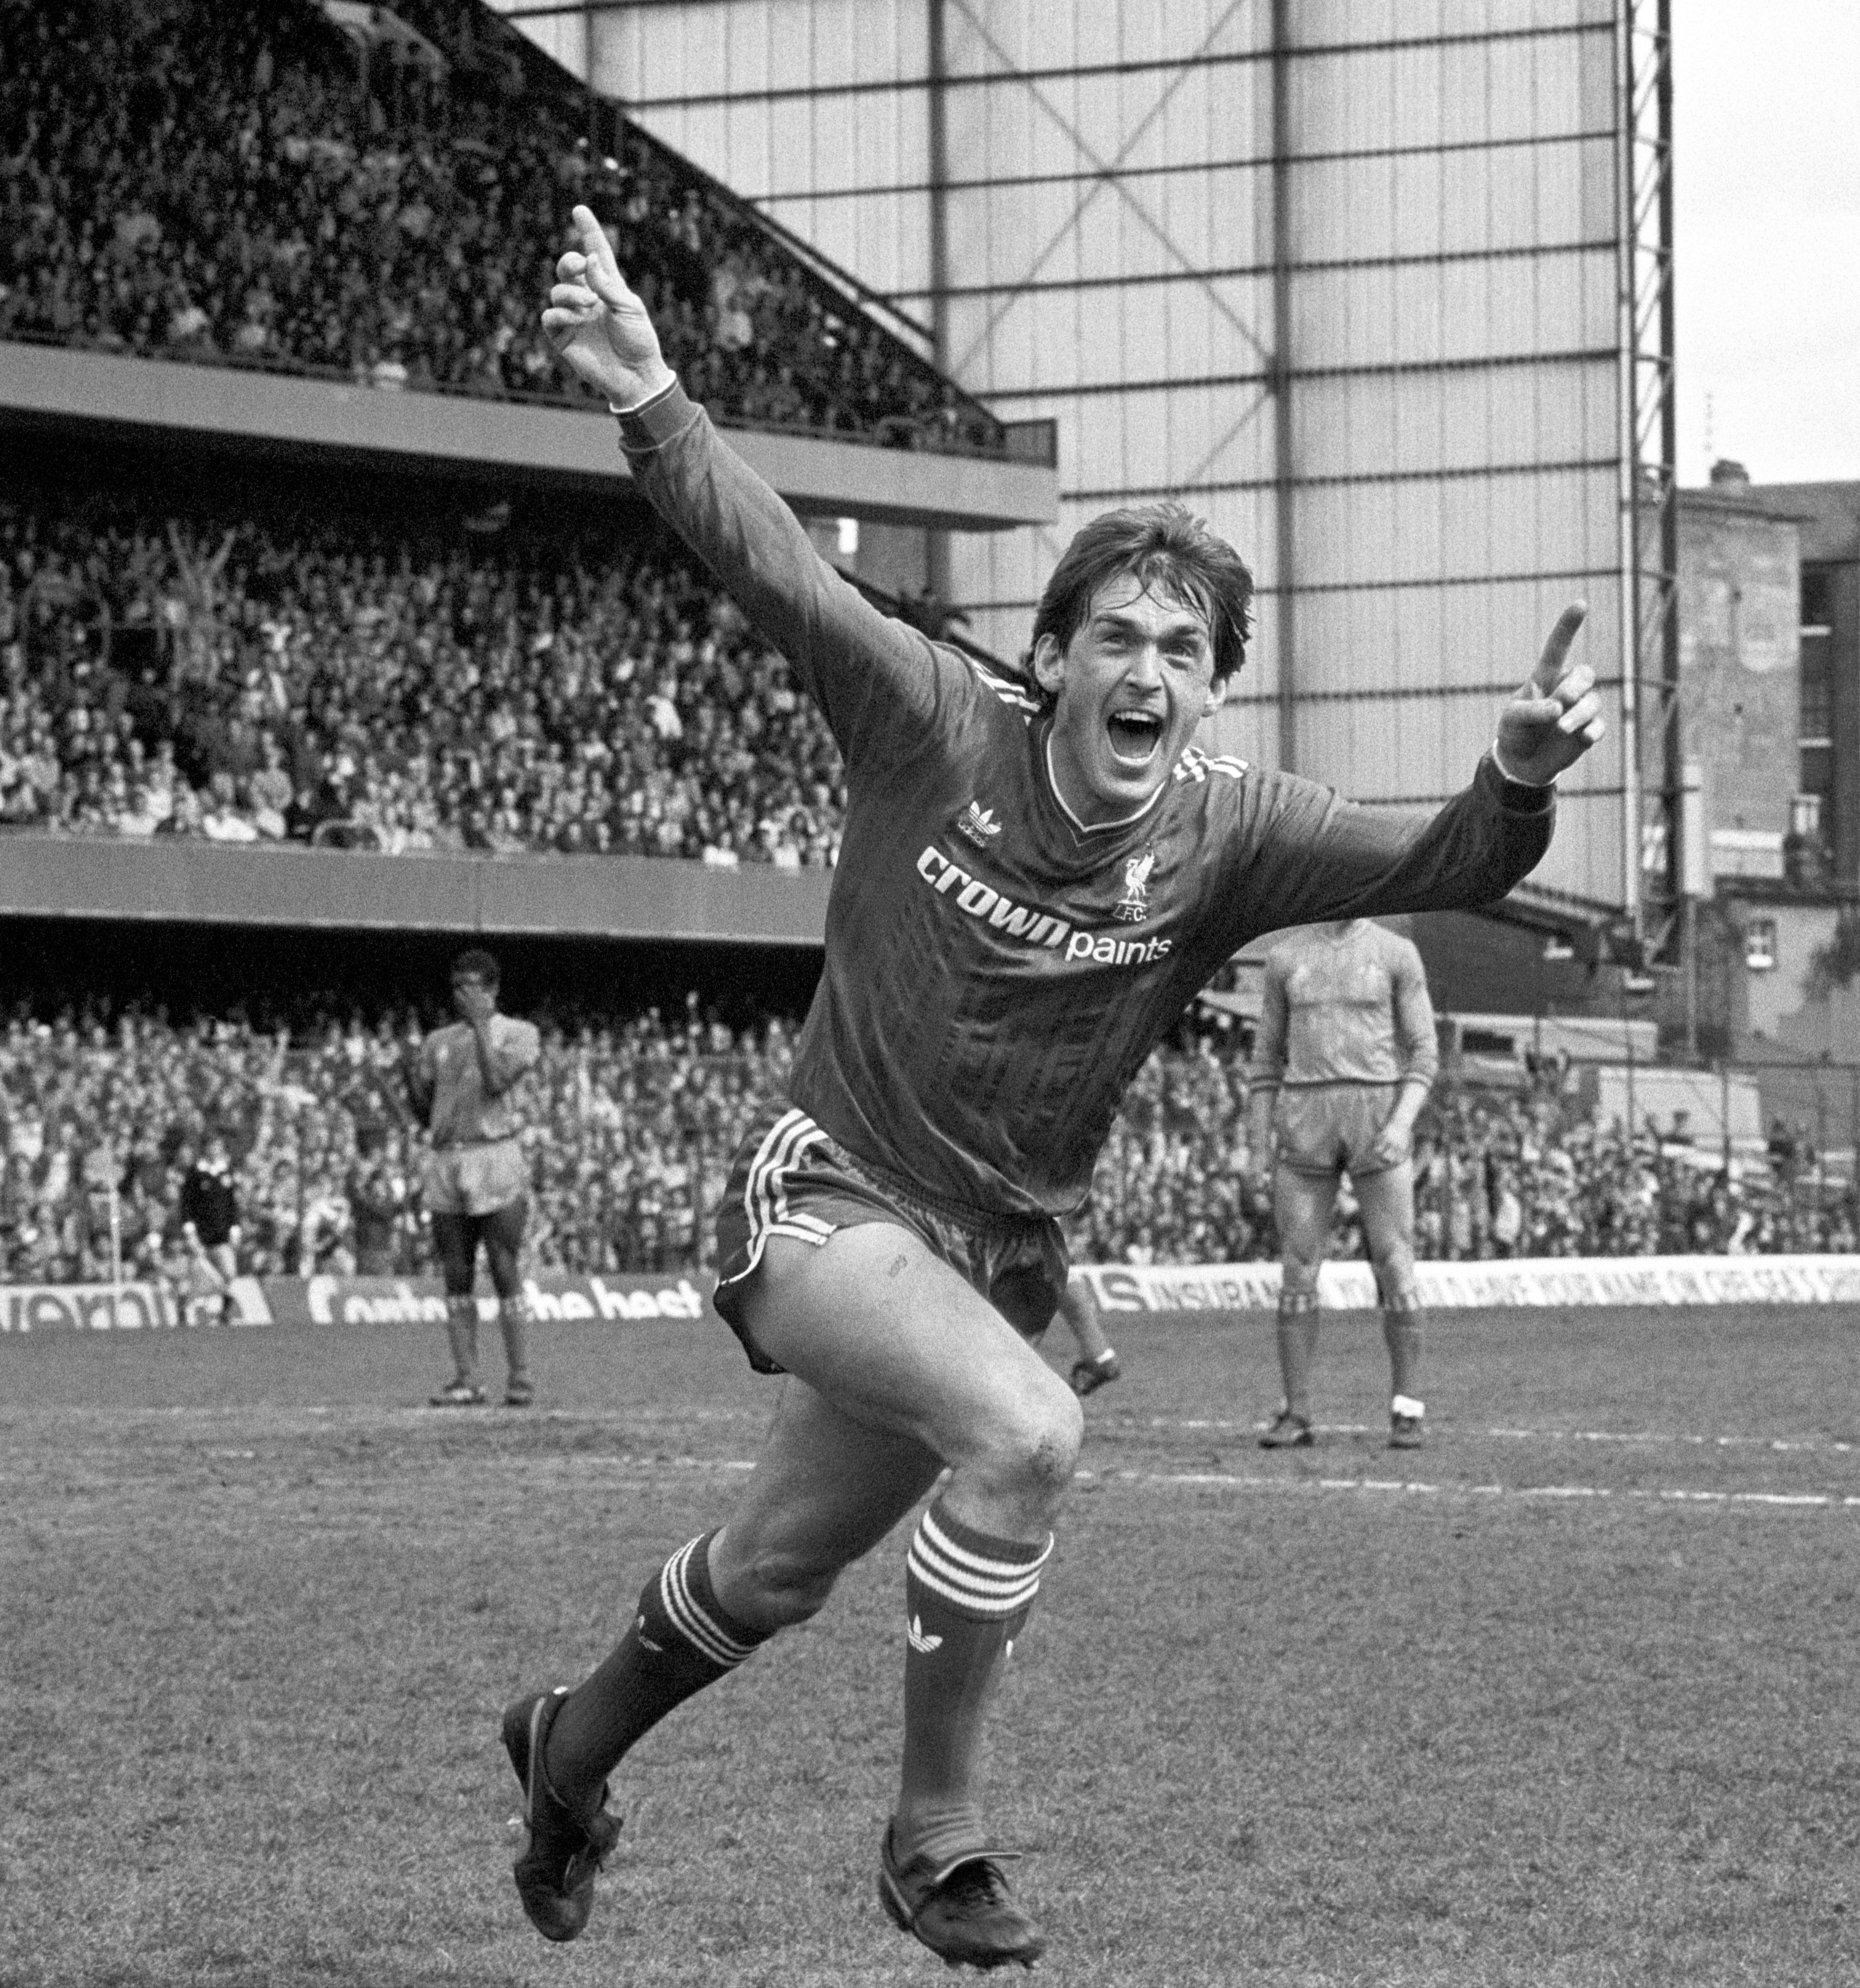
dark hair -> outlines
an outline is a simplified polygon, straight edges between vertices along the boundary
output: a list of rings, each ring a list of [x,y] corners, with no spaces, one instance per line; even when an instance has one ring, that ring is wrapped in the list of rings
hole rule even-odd
[[[1049,634],[1063,651],[1087,617],[1093,599],[1108,581],[1127,575],[1150,590],[1161,589],[1199,608],[1206,617],[1214,659],[1213,680],[1222,683],[1242,668],[1251,625],[1250,604],[1255,587],[1251,573],[1234,549],[1179,502],[1172,501],[1108,511],[1078,530],[1047,583],[1037,610],[1032,641]]]
[[[452,962],[451,976],[453,982],[468,977],[480,980],[495,990],[500,984],[500,973],[497,960],[489,951],[481,948],[470,948],[459,954]]]

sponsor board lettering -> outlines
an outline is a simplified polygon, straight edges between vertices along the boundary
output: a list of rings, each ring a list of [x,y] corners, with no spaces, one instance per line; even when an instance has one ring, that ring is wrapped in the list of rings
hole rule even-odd
[[[1745,1303],[1860,1303],[1860,1256],[1809,1256],[1522,1259],[1502,1262],[1416,1264],[1417,1293],[1423,1306],[1441,1309],[1601,1306],[1710,1305]],[[1275,1263],[1180,1268],[1153,1266],[1080,1266],[1077,1273],[1090,1283],[1101,1307],[1108,1311],[1172,1313],[1273,1309],[1277,1303],[1281,1273]],[[1327,1263],[1319,1279],[1319,1303],[1327,1309],[1373,1309],[1379,1301],[1372,1272],[1365,1263]]]
[[[134,1283],[120,1285],[0,1286],[0,1334],[23,1334],[49,1331],[119,1331],[174,1328],[179,1323],[178,1311],[169,1294],[152,1283]]]
[[[274,1279],[263,1280],[270,1315],[279,1322],[382,1325],[445,1323],[447,1300],[438,1280],[318,1277],[305,1281]],[[698,1320],[706,1313],[705,1297],[688,1276],[675,1277],[604,1276],[526,1278],[524,1287],[532,1317],[539,1321],[626,1321],[657,1319]],[[494,1295],[479,1295],[475,1300],[482,1320],[495,1321],[499,1302]]]

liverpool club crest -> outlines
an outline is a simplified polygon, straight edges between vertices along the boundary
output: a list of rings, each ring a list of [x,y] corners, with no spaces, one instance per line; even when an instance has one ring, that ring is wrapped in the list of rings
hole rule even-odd
[[[1147,896],[1148,881],[1156,860],[1153,848],[1148,848],[1140,855],[1128,859],[1124,864],[1124,893],[1114,907],[1117,918],[1128,922],[1140,922],[1148,917]]]

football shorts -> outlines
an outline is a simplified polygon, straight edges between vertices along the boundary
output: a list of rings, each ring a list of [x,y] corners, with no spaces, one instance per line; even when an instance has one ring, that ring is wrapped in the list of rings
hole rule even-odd
[[[1332,1178],[1346,1169],[1355,1178],[1387,1169],[1389,1162],[1371,1162],[1367,1158],[1395,1104],[1401,1087],[1398,1084],[1341,1083],[1285,1087],[1280,1092],[1277,1120],[1278,1164],[1297,1172]]]
[[[519,1141],[515,1138],[455,1145],[432,1150],[426,1160],[423,1182],[424,1205],[429,1213],[485,1215],[495,1212],[522,1198],[528,1190],[528,1170]]]
[[[771,1236],[783,1236],[819,1247],[837,1230],[879,1222],[913,1232],[1031,1342],[1049,1325],[1067,1283],[1069,1257],[1059,1225],[1048,1217],[993,1216],[983,1211],[936,1205],[894,1181],[883,1179],[846,1151],[800,1109],[779,1102],[759,1115],[738,1151],[716,1219],[719,1280],[714,1301],[757,1372],[774,1374],[783,1371],[755,1342],[742,1313],[741,1299]]]

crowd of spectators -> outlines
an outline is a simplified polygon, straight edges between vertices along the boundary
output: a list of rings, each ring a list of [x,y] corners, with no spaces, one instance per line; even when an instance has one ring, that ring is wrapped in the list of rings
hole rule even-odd
[[[394,12],[414,36],[357,19],[354,44],[309,0],[79,0],[55,8],[0,0],[0,337],[28,336],[151,355],[336,370],[372,385],[577,398],[537,323],[570,205],[581,201],[599,214],[692,394],[729,421],[851,432],[889,445],[999,451],[1000,424],[805,265],[749,212],[610,110],[546,82],[536,59],[474,0],[400,0]]]
[[[189,1185],[218,1141],[230,1161],[236,1269],[248,1274],[416,1273],[434,1262],[418,1188],[424,1144],[411,1114],[404,1074],[420,1027],[410,1011],[367,1020],[333,1014],[296,1036],[232,1017],[171,1023],[160,1012],[130,1009],[113,1016],[65,1013],[50,1022],[17,1010],[0,1030],[0,1277],[19,1283],[107,1279],[119,1253],[125,1275],[187,1282],[194,1253],[184,1232]],[[595,1272],[691,1267],[706,1246],[702,1217],[721,1197],[734,1151],[758,1100],[779,1086],[790,1058],[791,1030],[780,1019],[736,1033],[692,1007],[682,1016],[648,1013],[624,1023],[551,1024],[527,1101],[534,1194],[525,1259],[533,1268]]]
[[[176,1023],[144,1009],[36,1019],[22,1007],[0,1027],[0,1278],[28,1283],[107,1279],[119,1252],[125,1274],[186,1283],[200,1253],[184,1226],[191,1212],[231,1202],[230,1266],[252,1275],[428,1272],[433,1260],[418,1191],[421,1143],[408,1105],[404,1074],[419,1026],[411,1011],[368,1019],[330,1011],[296,1033],[226,1017]],[[736,1032],[701,1012],[694,998],[682,1013],[651,1011],[623,1022],[544,1016],[544,1053],[530,1100],[533,1208],[526,1258],[533,1268],[589,1273],[697,1270],[709,1258],[709,1226],[742,1130],[786,1073],[793,1030],[779,1018]],[[1852,1191],[1753,1155],[1730,1168],[1669,1135],[1587,1124],[1544,1090],[1522,1094],[1459,1094],[1430,1108],[1417,1144],[1419,1254],[1430,1259],[1848,1251],[1857,1247]],[[1212,1034],[1153,1056],[1129,1094],[1070,1239],[1078,1261],[1104,1263],[1236,1261],[1276,1255],[1269,1199],[1248,1167],[1241,1063]],[[1360,1254],[1361,1240],[1346,1193],[1332,1244],[1337,1257]]]
[[[1415,1154],[1417,1256],[1426,1260],[1848,1252],[1860,1246],[1860,1210],[1849,1183],[1835,1183],[1778,1151],[1733,1156],[1695,1144],[1684,1127],[1594,1123],[1574,1109],[1560,1070],[1524,1090],[1442,1089],[1418,1121]],[[1103,1158],[1077,1242],[1083,1261],[1142,1263],[1271,1260],[1279,1253],[1269,1194],[1250,1165],[1241,1066],[1221,1060],[1206,1043],[1194,1053],[1153,1059],[1133,1087]],[[1329,1253],[1341,1260],[1366,1253],[1348,1182],[1340,1192]]]
[[[397,851],[542,849],[824,865],[835,860],[844,801],[838,754],[814,705],[796,692],[789,670],[661,528],[634,511],[595,537],[545,526],[512,529],[505,509],[390,526],[354,514],[309,520],[196,510],[178,519],[126,492],[66,488],[0,502],[0,827],[247,842],[289,838]]]

